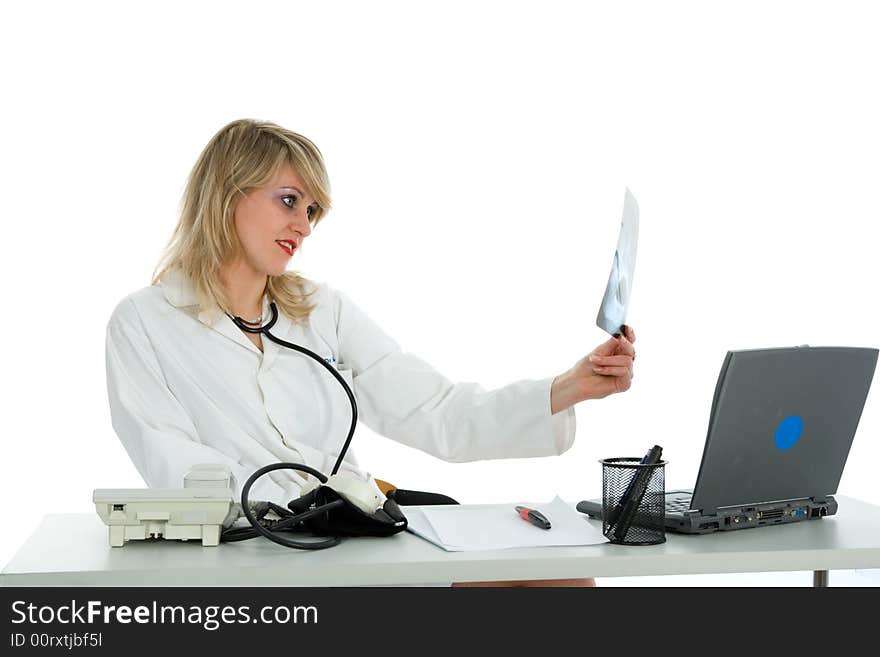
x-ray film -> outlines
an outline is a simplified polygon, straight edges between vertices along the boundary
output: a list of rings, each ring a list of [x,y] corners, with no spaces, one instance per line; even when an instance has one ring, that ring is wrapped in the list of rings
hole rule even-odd
[[[626,321],[636,259],[639,223],[639,209],[635,198],[627,188],[625,194],[623,216],[617,246],[605,292],[597,318],[597,325],[608,333],[613,335],[622,332],[622,328]]]

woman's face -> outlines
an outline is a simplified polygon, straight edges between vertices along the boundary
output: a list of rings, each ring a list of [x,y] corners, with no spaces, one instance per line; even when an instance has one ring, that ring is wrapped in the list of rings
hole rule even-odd
[[[234,226],[243,251],[243,264],[259,275],[277,276],[283,273],[294,252],[311,232],[310,216],[314,210],[315,201],[308,193],[305,185],[289,163],[285,163],[266,186],[250,190],[247,195],[238,201],[234,211]]]

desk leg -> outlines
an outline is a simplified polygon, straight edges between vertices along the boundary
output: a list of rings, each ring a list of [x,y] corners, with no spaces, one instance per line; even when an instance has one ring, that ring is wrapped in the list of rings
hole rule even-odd
[[[813,576],[813,588],[824,588],[828,587],[828,570],[815,570]]]

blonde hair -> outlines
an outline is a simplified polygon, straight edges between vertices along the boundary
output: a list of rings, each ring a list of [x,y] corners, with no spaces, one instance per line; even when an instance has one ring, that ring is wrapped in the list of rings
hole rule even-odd
[[[316,226],[331,207],[329,180],[320,151],[309,139],[270,122],[242,119],[229,123],[218,131],[207,144],[190,172],[182,199],[182,208],[178,223],[153,276],[154,286],[170,270],[179,269],[195,289],[202,310],[215,304],[228,313],[231,309],[220,280],[220,268],[223,263],[239,254],[241,247],[234,228],[234,209],[237,201],[249,190],[268,184],[283,165],[288,162],[303,181],[318,206],[311,215],[312,224]],[[267,277],[267,291],[282,311],[295,320],[305,320],[316,306],[306,303],[313,290],[306,292],[307,279],[294,272],[286,272],[280,275]]]

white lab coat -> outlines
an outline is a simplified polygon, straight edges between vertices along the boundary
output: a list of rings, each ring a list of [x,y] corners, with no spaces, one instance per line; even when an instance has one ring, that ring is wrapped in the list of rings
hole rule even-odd
[[[178,272],[125,298],[115,309],[107,326],[106,351],[107,379],[112,425],[138,470],[150,487],[182,487],[185,472],[196,463],[225,463],[234,475],[236,497],[247,478],[259,467],[280,461],[304,463],[328,475],[348,434],[351,418],[350,402],[338,382],[315,360],[263,338],[263,354],[219,308],[199,313],[195,292]],[[295,323],[281,312],[271,333],[285,340],[309,348],[333,364],[353,390],[358,406],[358,419],[379,434],[452,462],[496,458],[529,457],[560,454],[571,446],[575,433],[574,408],[550,415],[550,389],[553,379],[523,380],[488,392],[475,383],[452,383],[421,359],[406,353],[345,295],[324,284],[314,284],[317,306],[306,323]],[[284,504],[298,496],[303,477],[290,469],[264,475],[251,490],[250,498]],[[372,482],[370,474],[359,470],[355,456],[357,431],[340,470]],[[263,299],[263,317],[269,317],[268,298]]]

